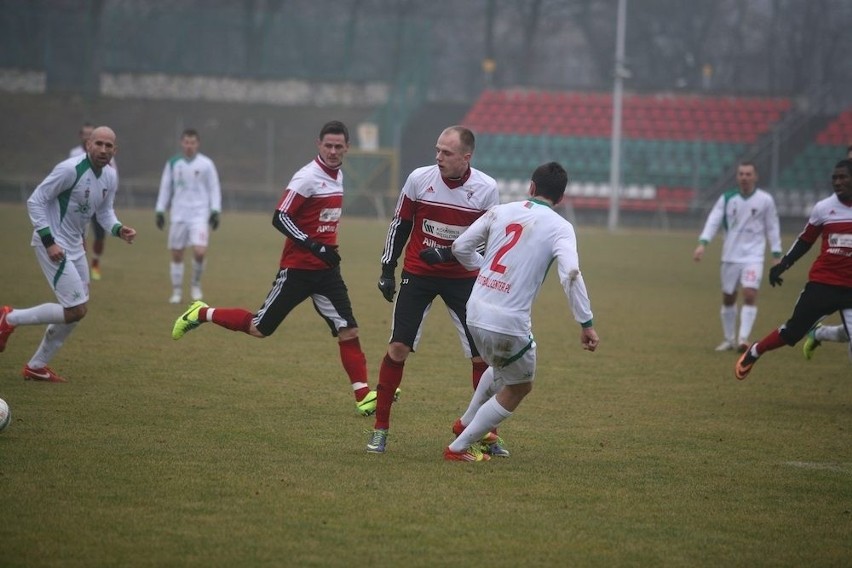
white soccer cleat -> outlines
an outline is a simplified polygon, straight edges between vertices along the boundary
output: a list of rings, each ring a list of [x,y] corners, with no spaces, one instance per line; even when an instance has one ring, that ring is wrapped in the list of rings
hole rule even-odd
[[[198,286],[192,286],[191,289],[191,297],[193,301],[197,301],[202,299],[203,298],[203,294],[202,289]]]
[[[734,350],[735,348],[734,344],[731,342],[727,340],[726,340],[721,343],[715,348],[715,351],[720,352]]]
[[[182,295],[180,291],[176,290],[177,291],[174,291],[169,299],[169,303],[172,304],[177,304],[181,303],[182,299]]]

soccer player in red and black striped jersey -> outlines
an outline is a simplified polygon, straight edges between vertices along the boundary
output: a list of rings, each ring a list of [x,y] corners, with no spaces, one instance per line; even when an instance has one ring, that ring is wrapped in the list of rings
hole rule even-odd
[[[769,278],[771,286],[782,285],[781,274],[789,268],[819,240],[821,244],[820,252],[810,269],[808,280],[798,299],[791,316],[784,324],[754,344],[740,357],[735,366],[735,377],[740,380],[746,378],[759,358],[765,353],[786,345],[792,346],[802,339],[821,318],[838,311],[847,330],[852,324],[852,160],[846,159],[837,163],[832,174],[833,195],[816,203],[811,212],[808,222],[794,244],[778,264],[770,269]]]
[[[415,169],[409,176],[401,192],[387,235],[381,260],[382,266],[378,287],[387,301],[393,302],[396,291],[395,270],[399,256],[405,251],[399,294],[394,305],[392,335],[387,353],[380,366],[375,426],[367,447],[367,452],[384,453],[389,426],[391,405],[403,375],[404,364],[410,353],[416,350],[424,320],[437,296],[443,300],[456,327],[466,357],[472,360],[474,389],[487,366],[477,351],[466,325],[466,307],[477,273],[464,267],[452,257],[450,250],[453,241],[488,209],[500,203],[496,180],[469,165],[476,145],[473,132],[463,126],[450,126],[441,133],[436,143],[436,164]],[[508,455],[494,434],[493,449],[496,455]]]
[[[172,335],[175,340],[204,322],[212,322],[222,327],[261,338],[271,335],[294,308],[309,297],[338,342],[341,361],[352,386],[358,412],[370,416],[376,408],[376,392],[369,389],[365,354],[361,349],[358,330],[347,289],[340,272],[337,238],[343,200],[343,173],[341,169],[343,158],[349,148],[349,131],[341,121],[330,121],[321,128],[317,143],[318,151],[316,158],[298,171],[289,182],[274,213],[272,223],[286,238],[275,281],[262,306],[256,313],[240,308],[213,308],[200,301],[194,302],[184,314],[176,320]]]

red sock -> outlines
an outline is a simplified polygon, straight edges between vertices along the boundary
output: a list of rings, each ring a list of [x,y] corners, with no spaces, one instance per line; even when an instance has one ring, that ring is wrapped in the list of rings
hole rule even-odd
[[[366,385],[354,390],[355,397],[357,401],[362,400],[369,392],[367,367],[366,358],[361,348],[359,338],[357,337],[339,342],[340,358],[351,384],[362,383]]]
[[[756,348],[758,355],[761,355],[767,351],[770,351],[787,345],[786,341],[782,338],[778,329],[776,329],[758,342]]]
[[[405,361],[399,362],[395,361],[386,354],[380,366],[377,390],[377,404],[375,426],[376,429],[388,429],[391,406],[393,402],[394,395],[401,382],[404,369]]]
[[[472,362],[472,380],[473,390],[476,390],[482,376],[487,369],[489,365],[483,361],[484,362]]]
[[[255,316],[250,312],[241,308],[215,308],[213,316],[212,322],[220,326],[233,331],[241,331],[245,333],[249,332],[252,319]],[[207,319],[207,312],[212,308],[201,308],[199,311],[199,319],[202,321],[212,321]]]

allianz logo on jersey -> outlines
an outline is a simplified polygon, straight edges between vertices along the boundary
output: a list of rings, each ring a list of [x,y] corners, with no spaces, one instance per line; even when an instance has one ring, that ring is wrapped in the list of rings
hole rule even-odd
[[[468,226],[462,226],[450,225],[433,221],[428,219],[424,219],[422,225],[422,230],[424,234],[436,238],[454,241]]]
[[[320,211],[319,218],[320,223],[338,222],[341,217],[342,209],[340,208],[325,208]]]

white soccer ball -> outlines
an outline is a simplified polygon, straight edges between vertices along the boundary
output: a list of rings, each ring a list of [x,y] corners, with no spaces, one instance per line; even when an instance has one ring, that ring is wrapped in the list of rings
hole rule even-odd
[[[11,412],[9,406],[4,399],[0,399],[0,433],[4,430],[10,425],[11,421]]]

